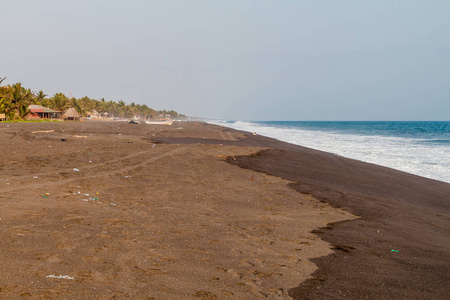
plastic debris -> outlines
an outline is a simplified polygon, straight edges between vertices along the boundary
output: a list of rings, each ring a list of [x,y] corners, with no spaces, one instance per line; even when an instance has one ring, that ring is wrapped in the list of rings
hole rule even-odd
[[[39,177],[37,176],[33,176],[34,179],[37,179]]]
[[[391,249],[391,252],[400,252],[400,250]]]
[[[73,280],[74,280],[74,277],[73,277],[66,275],[47,275],[46,278],[64,279]]]
[[[73,171],[78,172],[79,172],[79,169],[75,168],[74,167]]]
[[[66,139],[61,139],[62,142],[66,142],[68,140]]]
[[[110,203],[111,205],[116,206],[118,204],[114,203]],[[1,221],[1,217],[0,219]]]

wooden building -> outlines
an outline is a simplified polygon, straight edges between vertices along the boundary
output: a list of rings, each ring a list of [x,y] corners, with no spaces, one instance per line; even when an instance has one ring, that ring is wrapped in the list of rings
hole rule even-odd
[[[62,119],[62,116],[63,112],[56,110],[55,110],[38,105],[31,105],[27,108],[31,111],[28,117],[30,119]]]

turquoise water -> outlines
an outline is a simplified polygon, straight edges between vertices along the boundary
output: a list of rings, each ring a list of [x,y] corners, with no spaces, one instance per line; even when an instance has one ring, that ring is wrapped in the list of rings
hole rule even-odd
[[[329,152],[339,155],[400,170],[414,174],[450,183],[450,121],[432,122],[396,122],[380,121],[368,122],[364,121],[358,122],[332,121],[315,122],[305,121],[271,121],[255,122],[233,121],[214,121],[215,124],[256,133],[291,143]]]
[[[285,121],[267,121],[263,122],[252,122],[258,124],[283,128],[295,128],[311,130],[332,132],[346,134],[356,134],[361,135],[398,137],[414,139],[421,142],[443,143],[446,144],[450,143],[450,122],[385,122],[387,121],[379,122],[372,121],[348,122],[343,121],[335,122],[325,121],[319,122]]]

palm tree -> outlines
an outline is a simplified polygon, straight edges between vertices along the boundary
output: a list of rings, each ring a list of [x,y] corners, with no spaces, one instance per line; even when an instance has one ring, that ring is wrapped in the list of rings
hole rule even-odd
[[[6,105],[7,103],[7,107],[5,107],[5,112],[11,120],[26,117],[30,112],[27,107],[33,102],[34,96],[30,89],[26,89],[22,87],[21,83],[16,83],[11,86],[7,86],[6,89],[3,89],[2,94],[3,104]]]
[[[34,103],[51,108],[62,111],[71,106],[73,106],[82,116],[95,109],[100,113],[107,113],[113,117],[129,117],[138,116],[145,119],[154,118],[160,114],[169,115],[173,118],[177,117],[178,113],[172,110],[168,111],[164,110],[160,111],[156,111],[146,105],[135,104],[133,101],[129,106],[122,100],[117,102],[113,101],[108,101],[103,98],[99,100],[92,99],[85,97],[79,99],[73,98],[69,99],[62,93],[55,93],[52,98],[47,98],[47,96],[42,90],[35,94],[30,89],[26,89],[19,83],[5,86],[1,86],[1,84],[6,78],[0,78],[0,114],[6,114],[9,119],[24,119],[29,113],[28,108],[30,104]]]
[[[67,108],[68,108],[69,103],[68,102],[68,98],[62,93],[56,93],[48,100],[50,100],[49,103],[50,108],[61,111],[63,111]]]
[[[0,113],[5,113],[7,109],[10,105],[7,98],[3,97],[0,94]]]
[[[41,89],[35,96],[35,101],[37,104],[42,105],[45,98],[46,98],[47,94],[45,94]]]
[[[85,116],[86,112],[83,106],[82,107],[83,103],[82,99],[77,100],[76,98],[71,98],[70,100],[72,104],[72,108],[73,106],[79,114],[81,116]]]

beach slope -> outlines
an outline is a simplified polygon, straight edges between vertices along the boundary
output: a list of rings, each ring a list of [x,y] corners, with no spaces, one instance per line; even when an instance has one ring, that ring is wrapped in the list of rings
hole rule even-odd
[[[0,258],[0,299],[216,299],[290,298],[289,291],[310,277],[317,267],[310,259],[332,254],[332,245],[322,240],[314,231],[331,223],[355,219],[355,215],[319,201],[310,195],[298,192],[290,187],[293,181],[231,165],[228,161],[252,155],[268,149],[264,142],[249,138],[243,133],[197,122],[175,123],[169,126],[115,122],[75,122],[71,123],[0,123],[1,152],[0,177]]]

